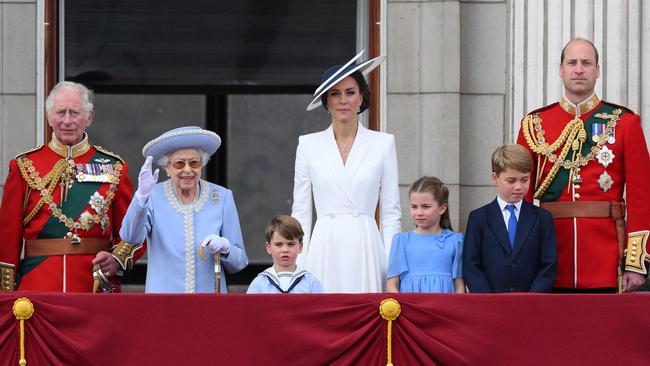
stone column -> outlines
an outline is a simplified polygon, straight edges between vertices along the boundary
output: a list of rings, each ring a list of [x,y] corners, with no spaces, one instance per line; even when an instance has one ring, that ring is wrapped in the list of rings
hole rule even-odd
[[[600,54],[601,77],[596,86],[596,93],[600,98],[624,105],[643,116],[650,114],[650,63],[642,61],[650,57],[650,20],[650,3],[639,0],[579,0],[569,1],[555,0],[539,1],[508,1],[510,41],[508,47],[510,56],[508,82],[510,98],[507,105],[509,122],[512,132],[507,138],[513,142],[519,129],[519,121],[527,112],[558,100],[562,94],[562,85],[559,76],[559,66],[562,47],[571,39],[577,37],[585,38],[593,41]],[[650,142],[650,116],[642,120],[647,139]]]
[[[413,227],[410,217],[407,192],[410,184],[423,175],[437,176],[449,186],[452,224],[457,228],[459,223],[460,147],[460,126],[459,122],[460,102],[460,1],[387,1],[387,50],[388,58],[386,67],[387,83],[387,132],[394,134],[396,138],[402,198],[403,228],[408,229]]]
[[[494,150],[505,142],[510,132],[505,116],[507,48],[507,7],[504,1],[462,1],[460,9],[461,30],[460,107],[460,215],[460,232],[465,230],[466,221],[470,211],[488,203],[496,197],[496,190],[491,181],[491,155]]]
[[[36,95],[37,57],[36,32],[37,2],[26,0],[0,0],[0,178],[0,184],[4,185],[5,178],[8,172],[8,162],[15,154],[33,147],[36,142],[37,130],[36,117]]]

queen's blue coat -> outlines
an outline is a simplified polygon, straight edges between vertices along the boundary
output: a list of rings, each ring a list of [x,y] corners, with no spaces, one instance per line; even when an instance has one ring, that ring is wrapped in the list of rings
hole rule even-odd
[[[143,207],[135,196],[124,218],[120,233],[121,238],[128,243],[141,243],[147,238],[148,256],[148,264],[145,290],[149,293],[157,293],[214,292],[214,256],[205,250],[204,260],[199,257],[199,245],[206,236],[214,234],[227,238],[230,242],[230,253],[220,256],[222,267],[229,273],[237,273],[249,263],[246,255],[237,212],[231,191],[218,185],[201,180],[199,196],[193,204],[183,204],[175,194],[174,185],[170,179],[155,186]],[[225,276],[221,276],[221,293],[227,292]]]

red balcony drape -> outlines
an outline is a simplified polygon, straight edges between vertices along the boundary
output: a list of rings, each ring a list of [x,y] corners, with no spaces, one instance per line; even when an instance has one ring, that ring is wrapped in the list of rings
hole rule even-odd
[[[24,296],[34,304],[35,312],[31,319],[25,321],[25,348],[28,365],[176,365],[203,364],[249,365],[386,365],[386,324],[379,314],[379,302],[393,296],[401,305],[401,315],[393,322],[392,355],[394,365],[553,365],[576,364],[607,365],[647,365],[650,361],[647,345],[650,332],[650,294],[608,295],[540,295],[530,294],[484,295],[401,294],[247,295],[240,294],[218,295],[72,294],[34,293],[0,293],[0,365],[17,365],[19,356],[19,324],[12,312],[13,301]]]

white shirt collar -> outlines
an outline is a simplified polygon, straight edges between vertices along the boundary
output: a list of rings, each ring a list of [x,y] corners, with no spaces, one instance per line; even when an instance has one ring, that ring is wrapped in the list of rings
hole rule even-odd
[[[501,210],[502,211],[506,210],[506,207],[509,203],[504,200],[499,196],[497,196],[497,201]],[[523,200],[521,200],[515,203],[512,203],[516,208],[516,212],[521,212],[521,207],[523,203]]]

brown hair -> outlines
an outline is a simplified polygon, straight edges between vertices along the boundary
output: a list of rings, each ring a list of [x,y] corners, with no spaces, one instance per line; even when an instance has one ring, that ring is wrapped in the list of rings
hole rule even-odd
[[[439,225],[443,229],[453,230],[452,227],[450,218],[448,201],[449,195],[449,191],[447,187],[439,178],[435,177],[423,176],[412,184],[409,190],[409,196],[413,193],[431,193],[435,201],[440,205],[446,204],[447,208],[441,216]]]
[[[561,60],[560,64],[562,64],[565,58],[565,53],[566,49],[570,44],[575,42],[578,41],[582,41],[588,43],[592,48],[594,52],[596,65],[598,65],[599,59],[599,55],[598,51],[595,46],[591,41],[584,38],[574,38],[567,43],[562,50],[561,55]]]
[[[517,144],[508,144],[498,147],[494,152],[491,159],[492,170],[495,174],[499,175],[507,169],[510,168],[523,173],[528,173],[532,172],[533,164],[532,159],[528,150],[522,146]]]
[[[302,243],[304,234],[301,225],[298,220],[290,216],[286,215],[280,215],[272,218],[270,222],[267,224],[265,232],[266,236],[266,240],[270,243],[273,235],[276,232],[283,237],[289,239],[298,239],[299,242]]]
[[[356,113],[359,114],[366,110],[370,105],[370,89],[363,75],[360,71],[356,71],[349,75],[349,76],[353,78],[357,83],[362,98],[362,102],[359,107],[359,112]],[[328,110],[327,101],[327,97],[328,93],[326,91],[321,97],[322,104],[326,110]]]

